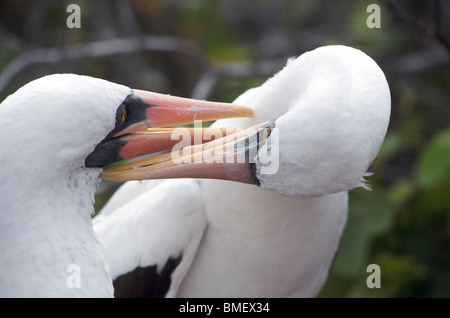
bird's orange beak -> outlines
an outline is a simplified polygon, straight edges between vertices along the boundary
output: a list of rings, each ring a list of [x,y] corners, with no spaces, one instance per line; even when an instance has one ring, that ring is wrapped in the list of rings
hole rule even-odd
[[[225,103],[213,102],[179,97],[138,90],[134,90],[135,95],[141,99],[148,107],[145,112],[146,119],[133,125],[119,132],[115,137],[124,136],[120,139],[126,142],[119,152],[121,159],[132,159],[137,157],[173,149],[178,144],[180,144],[180,138],[187,136],[186,132],[189,133],[191,144],[197,144],[212,140],[218,135],[223,136],[236,130],[234,129],[214,129],[198,127],[194,128],[168,128],[166,127],[206,122],[224,118],[243,117],[251,117],[253,113],[252,109],[244,106]],[[201,136],[200,141],[197,136]]]
[[[242,117],[252,117],[252,108],[231,104],[196,100],[143,91],[135,90],[132,95],[137,101],[127,103],[128,117],[136,117],[124,120],[123,125],[112,132],[94,151],[88,158],[86,166],[107,166],[99,176],[104,179],[122,181],[162,178],[197,177],[227,179],[245,182],[249,182],[248,167],[245,163],[245,159],[234,165],[217,162],[203,162],[206,166],[194,164],[188,164],[196,156],[206,157],[204,153],[214,153],[215,158],[222,157],[229,163],[231,156],[237,158],[237,154],[229,150],[237,148],[238,140],[243,141],[253,130],[244,130],[233,128],[203,128],[199,123],[223,118]],[[194,128],[177,127],[172,129],[167,127],[194,123]],[[146,158],[135,159],[146,155]],[[164,154],[159,154],[166,151],[171,151]]]
[[[251,108],[243,106],[225,103],[205,101],[179,97],[152,92],[139,90],[133,90],[134,95],[147,106],[145,109],[145,120],[137,122],[116,134],[115,137],[142,130],[142,129],[160,127],[168,127],[194,123],[195,120],[200,121],[211,121],[224,118],[243,117],[251,117],[253,113]]]
[[[111,167],[103,171],[100,176],[104,179],[119,181],[174,178],[203,178],[227,180],[259,185],[259,181],[256,176],[256,162],[259,148],[264,145],[275,123],[271,121],[256,125],[246,129],[226,128],[182,128],[166,130],[152,129],[147,132],[137,132],[138,138],[144,138],[148,134],[150,138],[159,138],[154,136],[161,133],[168,141],[171,134],[170,139],[182,140],[181,144],[187,147],[180,147],[174,146],[171,152],[156,155],[136,160],[117,166]],[[216,138],[210,138],[211,134]]]
[[[256,165],[251,160],[256,158],[258,150],[266,141],[274,126],[274,122],[262,123],[246,129],[226,128],[203,128],[195,123],[194,128],[179,127],[175,128],[167,128],[167,126],[191,123],[197,120],[204,120],[208,121],[222,118],[239,117],[248,117],[252,115],[252,110],[248,107],[229,104],[194,100],[135,90],[135,94],[147,105],[151,105],[146,110],[146,120],[137,123],[117,133],[113,139],[125,144],[121,146],[119,153],[120,159],[132,159],[107,167],[99,176],[104,179],[118,181],[172,178],[207,178],[229,180],[247,183],[258,184],[255,174]]]

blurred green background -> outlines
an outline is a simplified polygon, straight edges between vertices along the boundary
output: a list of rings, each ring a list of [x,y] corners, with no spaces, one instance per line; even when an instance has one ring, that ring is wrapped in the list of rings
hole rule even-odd
[[[55,0],[1,0],[0,6],[0,95],[1,100],[29,81],[50,73],[71,72],[103,78],[132,87],[183,96],[230,102],[247,89],[259,85],[283,66],[287,58],[326,44],[345,44],[361,49],[373,58],[385,72],[391,89],[392,103],[392,116],[387,136],[380,153],[370,170],[376,173],[369,178],[373,191],[358,189],[351,192],[348,222],[337,257],[327,282],[319,297],[450,297],[450,30],[450,1],[348,1],[284,0],[272,1],[226,0],[222,1],[200,0],[65,1]],[[81,7],[81,29],[69,29],[66,25],[67,7],[72,2]],[[369,289],[366,285],[368,264],[378,264],[381,269],[381,289]],[[365,23],[369,15],[365,10],[373,2],[381,7],[381,28],[369,29]],[[96,199],[96,210],[100,209],[117,185],[103,182]]]

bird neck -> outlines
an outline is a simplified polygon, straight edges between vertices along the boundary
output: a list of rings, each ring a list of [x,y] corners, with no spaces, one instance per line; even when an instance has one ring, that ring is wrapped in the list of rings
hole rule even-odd
[[[107,265],[101,252],[101,246],[96,237],[92,227],[91,216],[93,209],[93,197],[97,183],[98,171],[84,169],[65,178],[59,179],[45,187],[29,183],[35,178],[29,178],[17,183],[13,187],[3,188],[1,193],[6,194],[0,220],[0,231],[2,238],[0,244],[0,252],[2,256],[0,260],[0,294],[5,293],[5,296],[37,296],[41,297],[54,296],[58,297],[67,296],[112,296],[112,286]],[[15,191],[7,192],[8,188]]]
[[[275,159],[267,173],[258,165],[256,175],[262,188],[293,197],[299,198],[337,193],[359,187],[367,187],[364,177],[370,175],[366,172],[379,150],[385,136],[390,117],[390,100],[389,87],[383,73],[376,63],[360,51],[340,46],[322,47],[306,54],[291,62],[274,77],[264,84],[266,95],[261,97],[263,101],[277,105],[284,105],[287,112],[276,120],[275,126],[267,141],[267,147],[263,149]]]

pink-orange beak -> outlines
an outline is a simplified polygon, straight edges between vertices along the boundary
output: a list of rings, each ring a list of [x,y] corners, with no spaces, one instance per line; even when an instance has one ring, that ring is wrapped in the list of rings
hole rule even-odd
[[[253,114],[249,107],[230,104],[201,101],[142,91],[133,91],[141,105],[137,107],[146,119],[133,122],[123,129],[114,132],[111,138],[104,141],[98,152],[103,153],[101,148],[114,149],[118,155],[116,160],[104,160],[107,164],[120,160],[128,160],[108,167],[99,175],[102,179],[120,181],[170,178],[208,178],[230,180],[247,183],[259,183],[255,179],[255,165],[250,163],[255,156],[260,142],[265,140],[270,133],[272,122],[260,124],[246,129],[226,128],[204,128],[200,127],[188,128],[183,127],[167,128],[169,126],[187,124],[198,120],[209,121],[223,118],[240,117],[249,117]],[[128,111],[132,117],[132,107],[128,106]]]
[[[207,147],[216,147],[216,151],[219,156],[219,147],[225,147],[245,135],[240,129],[230,128],[208,128],[198,127],[198,122],[237,117],[250,117],[253,113],[251,108],[243,106],[190,99],[138,90],[134,90],[117,112],[116,127],[96,148],[87,158],[84,164],[88,167],[100,167],[105,168],[99,177],[104,179],[126,181],[126,180],[187,177],[204,177],[226,179],[231,179],[243,182],[249,181],[249,177],[241,177],[248,174],[247,169],[242,162],[232,165],[212,163],[204,167],[197,165],[186,165],[187,160],[185,157],[182,171],[178,168],[179,164],[175,157],[179,158],[187,155],[187,150],[193,154],[211,149]],[[172,129],[167,127],[189,124],[196,123],[194,128],[177,127]],[[224,150],[220,155],[224,158],[236,155]],[[228,135],[233,135],[232,139],[225,139]],[[143,156],[148,156],[137,160],[133,160]],[[210,140],[217,144],[209,144]],[[234,177],[229,177],[231,171]],[[162,155],[157,153],[169,152]]]

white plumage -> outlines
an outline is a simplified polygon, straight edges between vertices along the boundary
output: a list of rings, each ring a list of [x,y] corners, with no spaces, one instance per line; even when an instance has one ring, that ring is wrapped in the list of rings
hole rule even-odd
[[[92,227],[92,220],[94,195],[102,168],[115,161],[136,157],[143,149],[154,149],[147,139],[149,134],[154,136],[150,140],[161,141],[159,147],[168,142],[163,133],[161,138],[158,129],[146,130],[160,123],[166,124],[192,122],[193,118],[217,118],[248,115],[250,110],[246,107],[185,99],[143,91],[134,91],[127,87],[91,77],[67,74],[45,76],[29,83],[7,98],[0,106],[0,191],[2,206],[0,214],[0,297],[112,297],[114,292],[108,264],[105,260],[103,250]],[[199,226],[197,237],[201,235],[204,224],[201,217],[190,221],[182,214],[176,215],[194,231]],[[164,218],[156,216],[152,226],[164,227]],[[110,229],[119,229],[115,224],[117,213],[111,216]],[[144,233],[152,228],[139,228],[142,222],[130,224]],[[148,207],[157,209],[166,203],[164,199]],[[165,251],[148,249],[158,257],[166,255]],[[120,244],[114,248],[121,256]],[[138,210],[135,216],[143,216]],[[130,257],[129,262],[135,262],[134,258]]]
[[[360,51],[342,46],[329,46],[305,53],[260,87],[244,93],[235,102],[254,108],[254,119],[218,120],[215,125],[230,127],[245,127],[273,119],[277,133],[268,135],[256,157],[279,136],[279,167],[275,174],[264,173],[261,161],[256,162],[255,175],[260,186],[213,180],[177,180],[134,182],[127,183],[119,190],[92,224],[91,220],[93,196],[103,167],[117,158],[126,158],[122,151],[134,137],[129,134],[151,126],[152,121],[170,124],[170,117],[159,117],[158,108],[168,109],[166,103],[171,104],[170,116],[183,116],[181,122],[193,119],[184,113],[200,107],[198,103],[178,111],[185,101],[143,92],[136,92],[145,102],[135,98],[134,92],[127,87],[92,78],[73,75],[53,75],[31,82],[6,99],[0,106],[0,190],[2,205],[0,220],[0,296],[96,296],[113,296],[112,281],[137,267],[153,267],[159,276],[170,275],[170,281],[157,286],[166,296],[255,297],[314,296],[324,283],[345,224],[347,209],[347,190],[363,185],[367,169],[378,152],[387,129],[390,112],[389,88],[382,72],[373,60]],[[67,282],[73,263],[80,269],[80,286],[73,288]],[[203,115],[210,120],[210,103]],[[234,109],[231,116],[239,116]],[[126,180],[134,178],[130,172]]]
[[[275,118],[279,136],[279,170],[273,174],[263,174],[259,163],[256,172],[260,186],[213,180],[174,180],[170,183],[157,181],[129,182],[119,189],[101,214],[124,213],[130,193],[138,194],[129,206],[141,207],[141,214],[166,214],[170,219],[164,223],[161,238],[153,230],[138,236],[126,222],[136,223],[148,229],[147,224],[137,221],[141,216],[128,209],[128,219],[120,218],[123,229],[130,232],[122,236],[133,238],[124,249],[143,256],[136,264],[142,267],[164,263],[166,255],[176,256],[180,249],[185,252],[183,261],[173,274],[175,285],[181,282],[178,293],[173,285],[168,296],[196,297],[309,297],[317,294],[325,281],[345,224],[347,212],[347,191],[360,186],[366,187],[364,180],[368,168],[378,152],[386,133],[390,114],[390,93],[384,74],[374,61],[361,51],[343,46],[327,46],[304,54],[295,60],[290,60],[285,68],[260,87],[247,91],[234,102],[252,107],[255,115],[250,119],[230,119],[217,121],[215,125],[223,127],[246,127]],[[189,218],[205,219],[207,226],[194,256],[193,252],[200,226],[189,228],[188,223],[178,221],[190,213]],[[107,254],[113,273],[115,265],[123,271],[123,262],[116,261],[116,251]],[[170,207],[158,204],[166,198],[160,194],[170,192]],[[140,244],[136,246],[136,239],[159,247],[159,252]],[[117,246],[99,231],[101,241],[107,246]],[[100,218],[94,221],[96,229],[101,228],[103,222]],[[201,201],[193,204],[192,196]],[[176,248],[172,251],[172,244],[176,241]],[[162,257],[148,257],[156,254]]]
[[[159,181],[155,180],[143,183],[135,182],[129,182],[122,187],[120,192],[111,199],[103,209],[101,214],[94,219],[94,228],[105,248],[105,257],[111,265],[111,276],[113,280],[122,275],[132,271],[139,267],[143,268],[156,265],[160,272],[170,257],[176,258],[182,255],[182,259],[176,270],[171,277],[171,285],[165,297],[174,297],[192,261],[206,226],[206,218],[204,213],[200,186],[193,180],[169,180]]]
[[[101,247],[92,229],[93,198],[101,169],[88,169],[84,167],[84,160],[95,147],[114,127],[116,109],[130,92],[129,88],[97,79],[67,75],[52,75],[27,84],[5,100],[0,106],[0,177],[2,181],[0,188],[2,207],[0,213],[0,297],[33,296],[45,297],[56,296],[113,296],[113,290],[107,264],[99,251]],[[68,288],[66,282],[69,275],[67,269],[70,264],[77,264],[81,270],[81,288]],[[76,129],[85,126],[88,122],[90,129]]]

